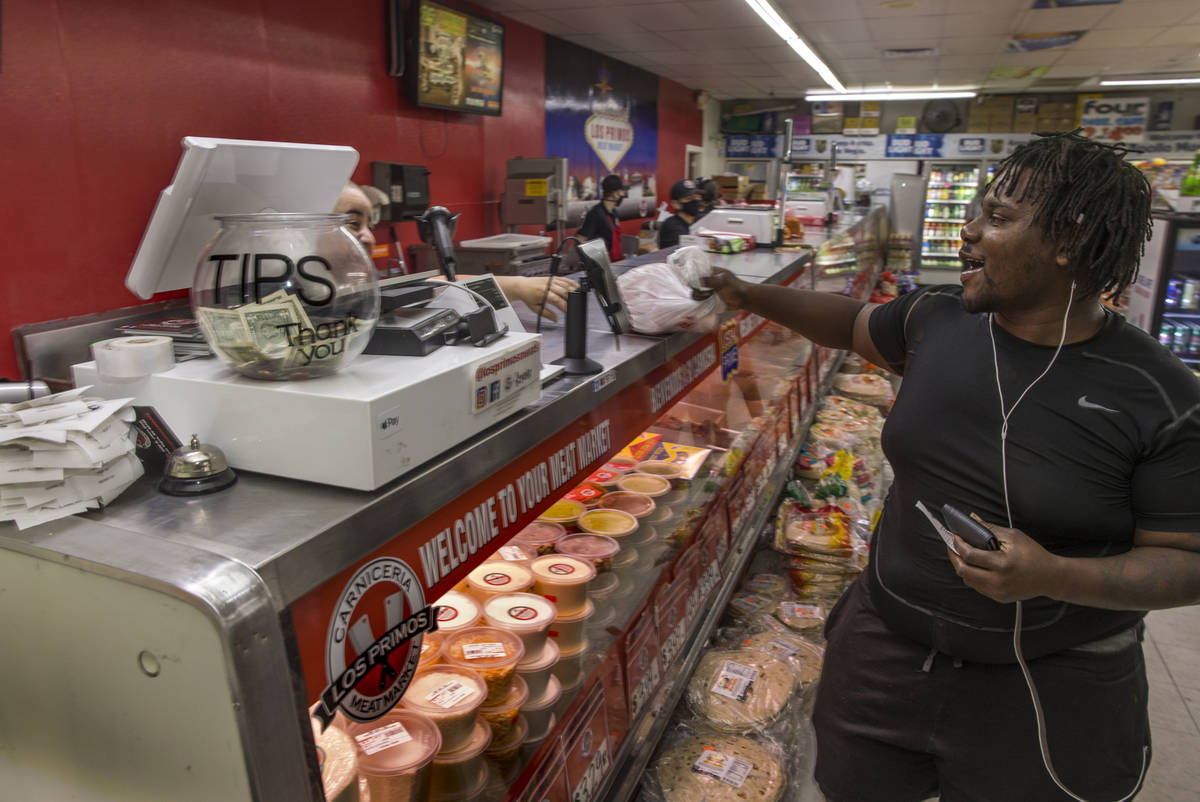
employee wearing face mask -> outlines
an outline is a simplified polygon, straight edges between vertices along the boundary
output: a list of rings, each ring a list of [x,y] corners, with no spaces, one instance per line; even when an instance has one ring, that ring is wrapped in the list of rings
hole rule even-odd
[[[660,249],[678,245],[681,236],[690,233],[690,227],[701,214],[702,208],[700,191],[695,181],[685,178],[675,183],[670,190],[670,203],[676,214],[664,221],[659,232],[658,245]]]
[[[577,236],[583,241],[598,238],[603,239],[611,261],[615,262],[623,258],[619,217],[616,210],[626,195],[626,188],[618,175],[610,174],[601,181],[601,200],[588,210],[577,232]]]
[[[521,301],[535,313],[551,321],[558,321],[558,316],[552,307],[565,311],[567,294],[579,285],[573,280],[559,275],[548,280],[537,277],[497,275],[494,280],[508,299]],[[360,242],[370,259],[375,245],[375,239],[371,227],[379,222],[380,206],[387,202],[387,196],[375,187],[348,182],[339,196],[334,213],[347,215],[346,229]],[[464,275],[458,278],[471,278]]]

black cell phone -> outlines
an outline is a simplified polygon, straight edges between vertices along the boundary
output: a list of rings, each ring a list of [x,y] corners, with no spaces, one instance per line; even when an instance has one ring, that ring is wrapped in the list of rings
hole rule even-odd
[[[999,550],[1001,544],[991,531],[980,523],[949,504],[944,504],[942,510],[947,528],[957,535],[969,545],[975,548],[989,550]]]

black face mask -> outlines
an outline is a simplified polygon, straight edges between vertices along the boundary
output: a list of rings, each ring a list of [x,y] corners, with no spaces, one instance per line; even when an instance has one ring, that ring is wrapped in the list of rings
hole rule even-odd
[[[697,200],[690,200],[681,204],[681,209],[682,213],[692,216],[697,216],[701,211],[701,201]]]

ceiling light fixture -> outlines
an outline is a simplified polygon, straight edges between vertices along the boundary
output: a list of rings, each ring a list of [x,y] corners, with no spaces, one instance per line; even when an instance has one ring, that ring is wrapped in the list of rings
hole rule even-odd
[[[839,92],[845,91],[844,87],[832,71],[816,54],[811,48],[790,26],[771,5],[767,0],[746,0],[746,2],[758,15],[775,32],[831,87]]]
[[[977,96],[977,92],[970,90],[931,90],[844,92],[811,92],[806,94],[805,100],[810,102],[831,101],[892,101],[970,98]]]
[[[1200,84],[1200,78],[1176,78],[1174,79],[1128,79],[1102,80],[1098,82],[1102,86],[1138,86],[1163,85]]]

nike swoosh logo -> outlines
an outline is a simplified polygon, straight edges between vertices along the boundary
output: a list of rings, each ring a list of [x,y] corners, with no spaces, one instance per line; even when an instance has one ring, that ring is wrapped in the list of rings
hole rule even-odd
[[[1112,409],[1099,404],[1094,403],[1087,400],[1086,395],[1081,395],[1078,399],[1077,403],[1081,408],[1097,410],[1112,413],[1118,413],[1118,410]]]

